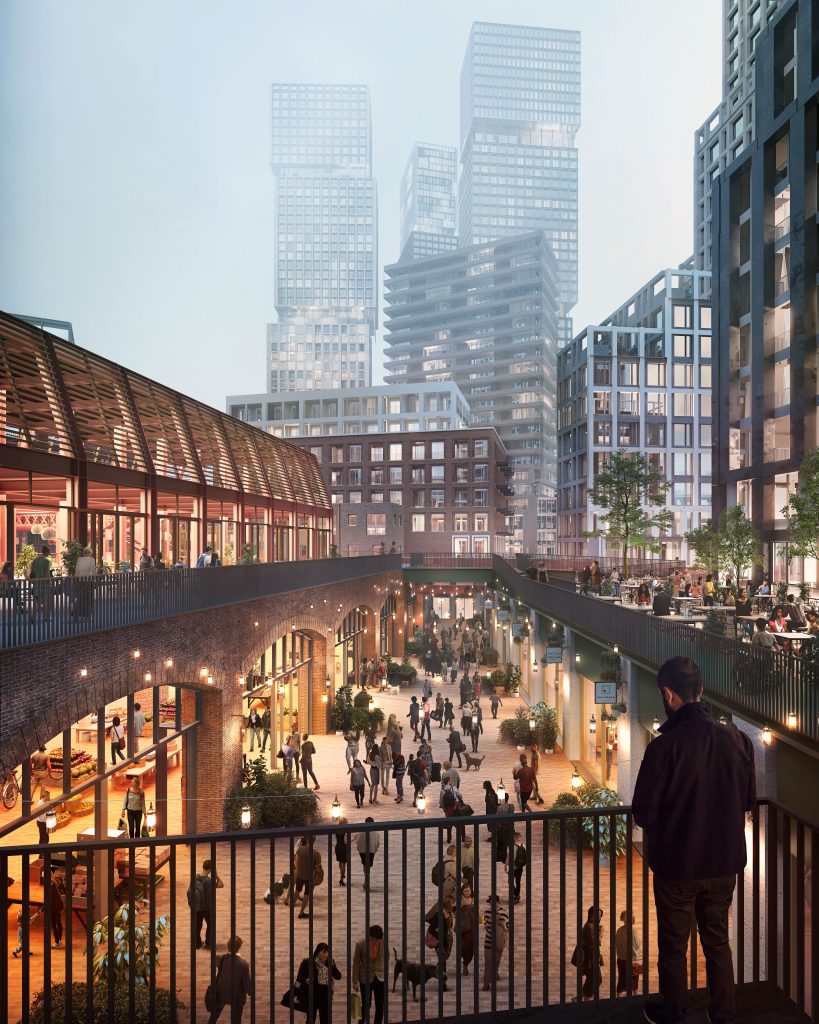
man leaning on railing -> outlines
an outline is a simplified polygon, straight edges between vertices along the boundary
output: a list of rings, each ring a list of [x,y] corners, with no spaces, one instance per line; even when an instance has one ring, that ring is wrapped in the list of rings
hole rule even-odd
[[[658,674],[658,684],[667,718],[657,738],[647,747],[635,787],[633,809],[635,822],[645,830],[648,862],[652,871],[657,919],[659,988],[664,1001],[647,1003],[643,1017],[652,1024],[673,1024],[684,1019],[687,988],[687,954],[693,912],[696,920],[705,959],[711,998],[708,1020],[713,1024],[726,1024],[734,1015],[735,989],[732,956],[729,941],[728,918],[737,876],[746,866],[745,816],[756,804],[753,748],[748,737],[734,727],[713,722],[702,704],[703,683],[697,663],[679,656],[664,663]]]

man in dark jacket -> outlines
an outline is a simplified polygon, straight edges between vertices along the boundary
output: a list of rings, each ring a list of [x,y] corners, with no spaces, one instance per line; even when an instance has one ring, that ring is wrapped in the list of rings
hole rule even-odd
[[[664,591],[660,591],[655,596],[653,600],[653,614],[656,616],[671,616],[671,609],[672,599],[670,595]]]
[[[648,1002],[643,1017],[653,1024],[670,1024],[684,1019],[687,984],[687,952],[692,911],[696,917],[711,992],[710,1021],[714,1024],[730,1021],[734,1013],[735,989],[727,918],[737,876],[746,865],[745,816],[756,803],[753,749],[749,738],[733,727],[711,721],[701,702],[703,682],[696,662],[679,656],[664,663],[658,674],[658,684],[667,716],[658,736],[646,749],[632,800],[635,822],[645,830],[648,862],[654,874],[654,893],[658,927],[658,971],[663,1003]]]

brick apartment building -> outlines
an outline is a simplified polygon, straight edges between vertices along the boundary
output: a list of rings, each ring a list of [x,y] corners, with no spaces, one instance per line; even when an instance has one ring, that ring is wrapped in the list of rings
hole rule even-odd
[[[316,456],[334,507],[338,552],[344,556],[377,553],[383,544],[388,552],[393,544],[402,553],[488,554],[504,552],[510,532],[508,498],[513,492],[510,482],[512,471],[506,448],[494,428],[420,432],[398,437],[395,433],[348,435],[295,439],[291,442]]]

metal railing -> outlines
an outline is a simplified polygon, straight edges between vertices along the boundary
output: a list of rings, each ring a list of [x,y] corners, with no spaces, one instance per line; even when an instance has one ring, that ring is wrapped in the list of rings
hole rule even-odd
[[[408,565],[405,560],[405,567],[414,568],[472,568],[493,570],[493,555],[487,555],[436,553],[416,553],[409,554]]]
[[[533,555],[517,555],[517,567],[525,572],[528,568],[544,565],[547,571],[564,572],[579,572],[592,562],[591,556],[551,556],[543,558]],[[644,575],[670,576],[675,570],[685,571],[686,563],[678,559],[629,558],[629,574]],[[616,568],[621,574],[623,570],[623,556],[603,556],[595,558],[604,574]]]
[[[170,569],[80,577],[64,577],[0,583],[0,651],[46,641],[56,640],[272,596],[309,587],[343,582],[401,568],[401,557],[397,554],[220,567],[215,569]]]
[[[642,614],[610,602],[604,602],[549,584],[528,579],[511,569],[504,560],[496,557],[494,561],[495,572],[526,604],[608,647],[616,643],[623,655],[655,668],[676,655],[691,657],[699,663],[707,695],[721,698],[726,705],[787,732],[819,742],[819,667],[811,660],[758,647],[692,627],[683,616],[673,619]]]
[[[365,1020],[383,1002],[383,1021],[469,1019],[484,1014],[562,1005],[584,996],[598,1005],[618,996],[618,983],[627,1001],[657,991],[656,932],[649,870],[629,807],[429,820],[416,815],[412,820],[235,833],[0,849],[0,875],[13,881],[0,889],[0,910],[5,921],[20,907],[20,940],[13,958],[9,928],[0,929],[0,959],[6,966],[7,984],[0,989],[0,1021],[48,1020],[63,1006],[65,1022],[106,1019],[206,1021],[205,995],[221,971],[232,973],[230,988],[238,988],[244,964],[224,957],[229,936],[239,935],[251,982],[249,1021],[293,1021],[301,1006],[309,1015],[325,1001],[327,1022],[350,1020],[353,997],[363,998]],[[758,1008],[783,1013],[794,1004],[809,1013],[819,1002],[819,875],[815,872],[819,830],[783,809],[763,801],[745,830],[749,864],[737,879],[731,916],[732,951],[740,996],[748,985]],[[691,934],[688,974],[692,991],[704,983],[704,960],[695,934]],[[318,987],[320,965],[310,956],[319,941],[329,945],[330,989]],[[640,951],[618,966],[615,940],[623,911],[627,950],[637,935]],[[197,896],[196,876],[206,858],[223,887],[210,886]],[[303,839],[306,870],[309,885],[297,886],[293,860]],[[597,928],[584,931],[589,906],[602,912]],[[364,939],[377,924],[384,939],[372,947]],[[516,855],[515,831],[526,848],[525,865]],[[93,922],[106,919],[119,927],[100,932]],[[52,894],[52,878],[62,890],[59,904]],[[335,882],[343,862],[346,887]],[[618,835],[616,854],[606,837]],[[384,980],[362,985],[374,973]],[[52,947],[49,932],[63,941]],[[201,937],[211,941],[199,952]]]

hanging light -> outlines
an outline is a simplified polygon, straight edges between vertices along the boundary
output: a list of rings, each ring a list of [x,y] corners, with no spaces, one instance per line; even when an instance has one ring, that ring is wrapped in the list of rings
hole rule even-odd
[[[165,661],[165,667],[169,669],[173,667],[173,659],[168,657]]]
[[[251,822],[251,811],[250,807],[246,802],[241,809],[241,825],[243,829],[249,829]]]
[[[581,659],[580,660],[580,655],[579,653],[575,655],[575,659],[574,659],[576,664],[579,664]]]
[[[133,651],[133,655],[134,659],[139,659],[141,655],[141,650],[137,649]]]
[[[208,669],[206,667],[202,667],[200,670],[200,677],[203,678],[207,677],[208,673]]]
[[[88,674],[88,671],[86,667],[84,667],[80,669],[80,673],[79,673],[82,678],[86,678]]]
[[[151,672],[149,671],[147,673],[146,671],[144,678],[146,683],[147,682],[151,682],[152,676]]]
[[[658,734],[660,730],[661,724],[656,716],[655,716],[652,723],[652,730],[654,734]]]
[[[426,799],[423,793],[419,793],[417,800],[417,805],[418,813],[422,815],[425,813],[426,803]]]
[[[576,790],[580,788],[582,784],[582,779],[576,767],[572,773],[571,781],[571,785],[572,789]]]
[[[531,731],[534,731],[536,727],[536,719],[534,713],[530,713],[528,720],[529,727]]]
[[[338,822],[338,821],[341,816],[341,806],[337,796],[337,794],[331,806],[331,817],[334,822]]]
[[[278,693],[280,697],[283,697],[285,692],[285,687],[284,682],[280,682],[278,686]]]
[[[146,813],[146,826],[149,832],[154,830],[156,826],[156,814],[152,801]]]
[[[245,677],[239,674],[238,679],[238,684],[241,688],[245,685]]]
[[[590,718],[589,725],[589,730],[590,734],[595,734],[597,730],[596,718],[593,713]]]
[[[719,724],[723,725],[727,725],[728,723],[727,717],[723,714],[722,713],[719,717]]]
[[[329,672],[326,676],[325,682],[325,686],[328,690],[331,686],[331,678],[329,674]]]
[[[57,815],[54,808],[49,808],[46,813],[45,821],[47,832],[52,833],[56,830],[57,824]]]
[[[762,743],[766,746],[770,746],[772,742],[772,732],[769,726],[767,725],[761,730],[761,739]]]
[[[498,785],[497,789],[497,793],[499,804],[505,802],[506,792],[505,787],[502,778]]]
[[[798,719],[797,715],[795,711],[789,711],[787,715],[786,723],[788,728],[792,730],[797,728],[798,724]]]

